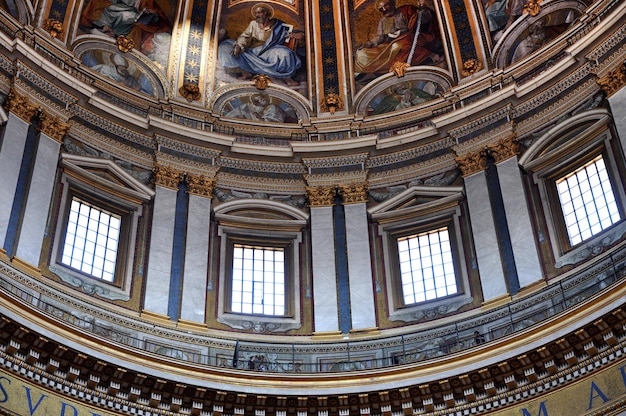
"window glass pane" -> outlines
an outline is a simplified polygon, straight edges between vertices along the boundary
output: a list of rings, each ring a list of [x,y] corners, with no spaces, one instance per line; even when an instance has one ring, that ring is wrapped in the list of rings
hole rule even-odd
[[[456,294],[457,290],[456,280],[452,257],[452,253],[447,227],[397,239],[402,294],[405,304],[411,304]]]
[[[284,259],[284,249],[273,247],[251,246],[237,244],[233,245],[233,263],[231,293],[231,312],[266,315],[282,315],[286,314],[284,275],[285,266]]]
[[[621,219],[610,180],[602,156],[600,155],[585,165],[562,177],[556,181],[559,198],[570,243],[573,246],[599,233],[617,222]]]
[[[119,235],[119,226],[121,222],[121,217],[103,210],[93,205],[74,197],[71,203],[65,237],[65,242],[61,258],[62,263],[92,276],[113,283]],[[116,224],[114,229],[110,224]]]

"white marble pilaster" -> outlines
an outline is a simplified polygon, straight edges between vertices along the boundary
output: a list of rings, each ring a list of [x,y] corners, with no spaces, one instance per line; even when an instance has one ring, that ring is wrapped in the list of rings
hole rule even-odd
[[[371,262],[366,203],[344,205],[347,242],[347,248],[350,294],[350,305],[352,324],[352,329],[356,330],[376,327],[374,291]]]
[[[182,292],[181,313],[181,319],[201,323],[205,322],[209,249],[210,220],[211,198],[190,194],[189,199],[185,254],[184,272]]]
[[[333,216],[333,207],[311,207],[312,269],[314,304],[315,332],[322,332],[339,331],[339,325],[337,297],[337,280],[336,273]]]
[[[30,125],[12,113],[9,113],[8,120],[4,130],[4,136],[1,143],[0,152],[0,176],[2,179],[2,186],[0,186],[0,247],[4,244],[13,203],[22,160],[29,127]]]
[[[626,154],[626,86],[623,87],[608,98],[609,104],[621,145],[622,151]]]
[[[154,212],[151,233],[144,309],[153,312],[163,315],[167,315],[171,275],[174,227],[176,208],[177,191],[172,189],[157,185],[154,203]]]
[[[533,229],[528,204],[526,199],[521,175],[517,161],[517,157],[513,157],[498,164],[497,169],[509,232],[520,288],[523,288],[542,279],[543,275],[539,254],[536,244],[535,233]]]
[[[508,292],[501,259],[491,204],[486,179],[486,173],[482,171],[464,178],[471,224],[484,301],[487,302],[507,294]]]
[[[53,191],[56,171],[58,162],[59,152],[61,144],[47,135],[41,132],[35,160],[35,164],[31,178],[22,224],[19,234],[16,256],[22,260],[36,267],[38,266],[45,232],[46,223]]]

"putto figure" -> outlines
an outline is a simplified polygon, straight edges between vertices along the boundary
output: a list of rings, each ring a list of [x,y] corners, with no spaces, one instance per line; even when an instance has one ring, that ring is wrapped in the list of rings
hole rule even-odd
[[[441,61],[442,57],[437,53],[440,37],[434,11],[428,7],[425,0],[418,0],[418,5],[404,5],[396,7],[396,0],[378,0],[375,7],[382,15],[378,23],[375,35],[362,44],[356,44],[355,65],[355,72],[359,73],[358,81],[364,81],[372,79],[376,76],[389,72],[393,64],[397,62],[404,62],[410,65],[424,64],[429,59],[433,64]]]
[[[296,41],[304,39],[304,33],[290,31],[290,27],[280,20],[274,17],[274,9],[267,3],[258,3],[253,6],[251,10],[254,18],[236,40],[226,39],[221,42],[218,49],[218,62],[227,69],[239,68],[242,73],[239,79],[246,80],[251,79],[254,74],[261,74],[277,79],[283,79],[289,85],[294,86],[300,84],[292,78],[302,64],[301,59],[287,44],[292,39]]]

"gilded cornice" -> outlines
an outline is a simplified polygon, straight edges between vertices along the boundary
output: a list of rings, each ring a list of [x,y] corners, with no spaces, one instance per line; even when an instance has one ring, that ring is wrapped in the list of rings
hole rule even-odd
[[[169,166],[156,165],[153,170],[154,174],[154,178],[155,184],[161,186],[175,190],[178,190],[179,184],[184,178],[184,172],[174,169]]]
[[[209,178],[203,175],[186,174],[187,184],[187,191],[189,194],[202,196],[207,197],[211,197],[216,183],[216,178]]]
[[[469,176],[475,173],[485,170],[487,166],[487,154],[483,151],[478,151],[476,152],[471,152],[466,155],[455,158],[458,166],[461,170],[464,177]]]
[[[352,183],[354,184],[342,185],[338,185],[337,192],[342,198],[344,204],[349,204],[364,203],[368,202],[368,197],[369,185],[366,183]]]
[[[496,163],[502,162],[511,158],[518,155],[520,151],[520,145],[515,134],[509,137],[498,141],[498,142],[487,145],[488,150],[490,155],[494,157]]]
[[[68,132],[71,126],[70,124],[62,122],[59,116],[50,116],[47,112],[43,111],[40,115],[39,121],[40,121],[38,128],[40,132],[46,135],[60,143],[62,143],[64,137]]]
[[[611,96],[622,88],[626,85],[626,62],[622,62],[618,67],[609,72],[603,77],[597,80],[598,85],[600,86],[607,97]]]
[[[312,207],[333,206],[334,202],[334,198],[337,193],[337,186],[318,186],[316,187],[306,187],[306,195],[309,202],[309,206]]]
[[[14,114],[27,123],[30,123],[32,119],[37,113],[39,109],[37,106],[31,104],[28,98],[18,94],[16,90],[13,87],[10,91],[6,101],[6,109]]]

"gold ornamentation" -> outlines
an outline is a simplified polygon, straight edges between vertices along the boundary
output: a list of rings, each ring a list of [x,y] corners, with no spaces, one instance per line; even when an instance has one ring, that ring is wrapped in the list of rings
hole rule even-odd
[[[64,34],[64,29],[63,24],[59,20],[50,18],[51,19],[46,19],[43,23],[43,29],[49,33],[51,37],[56,38]]]
[[[332,93],[328,93],[324,99],[321,104],[321,108],[323,111],[327,111],[334,115],[336,110],[341,110],[344,108],[343,103],[339,95]]]
[[[461,170],[463,176],[469,176],[475,173],[485,170],[487,166],[487,154],[483,151],[478,151],[476,152],[471,152],[464,156],[455,158],[457,164]]]
[[[527,13],[531,16],[533,16],[533,17],[538,15],[540,11],[540,1],[542,0],[528,0],[528,2],[524,5],[523,9],[523,13]]]
[[[255,84],[256,88],[260,90],[265,90],[268,86],[271,78],[266,75],[262,74],[256,74],[252,79],[252,80]]]
[[[168,166],[164,166],[156,165],[153,171],[155,176],[154,177],[155,184],[161,186],[176,190],[178,190],[179,184],[184,178],[184,172],[176,170]]]
[[[7,98],[5,106],[8,111],[13,113],[25,122],[30,123],[32,119],[37,113],[40,109],[29,102],[28,98],[20,96],[15,90],[16,89],[11,89]]]
[[[410,67],[408,63],[400,61],[395,61],[390,68],[389,72],[391,72],[395,74],[398,78],[404,76],[406,72],[406,69]]]
[[[179,93],[185,98],[189,101],[193,101],[198,100],[201,96],[200,90],[197,84],[188,83],[184,83],[179,89]]]
[[[116,44],[119,50],[124,53],[130,52],[134,47],[134,42],[131,38],[127,38],[126,36],[121,35],[116,38]]]
[[[39,131],[60,143],[62,143],[64,137],[70,129],[71,125],[63,122],[61,120],[59,117],[54,117],[49,115],[45,112],[42,112],[39,117],[40,123],[38,127]]]
[[[344,204],[365,203],[368,201],[368,195],[369,187],[367,183],[355,183],[347,185],[338,185],[338,194],[342,197]]]
[[[498,163],[511,158],[518,155],[520,151],[520,144],[515,135],[510,136],[512,137],[506,138],[501,140],[496,143],[490,144],[487,147],[489,151],[490,155],[494,157],[496,163]]]
[[[306,187],[306,195],[309,202],[309,206],[311,207],[332,206],[334,203],[334,197],[336,196],[337,190],[335,186],[327,187],[320,186],[316,187]]]
[[[462,66],[461,74],[465,77],[469,76],[481,70],[483,67],[481,62],[475,59],[469,59],[463,63],[463,68]]]
[[[186,177],[188,186],[186,191],[190,194],[211,197],[216,183],[216,178],[208,178],[203,175],[197,175],[187,174]]]
[[[598,80],[597,79],[597,83],[606,95],[608,97],[609,97],[622,88],[626,83],[626,62],[623,62],[620,66],[606,74],[606,76]]]

